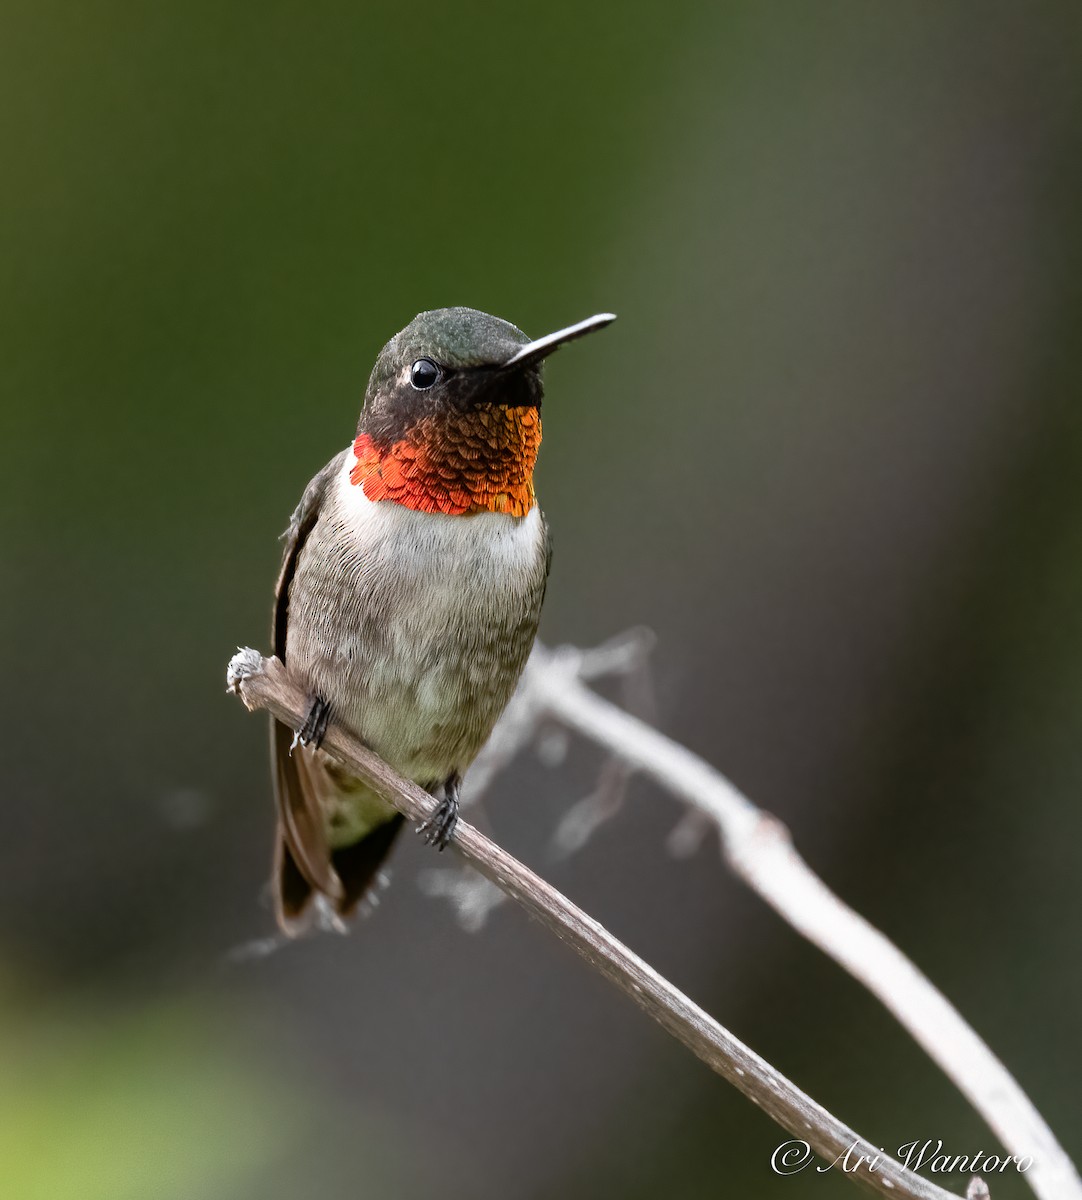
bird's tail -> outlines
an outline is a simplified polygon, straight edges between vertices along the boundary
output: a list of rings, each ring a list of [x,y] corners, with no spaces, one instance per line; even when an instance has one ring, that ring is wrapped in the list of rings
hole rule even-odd
[[[278,828],[274,875],[275,909],[279,925],[287,934],[294,935],[305,931],[309,927],[312,901],[318,893],[338,917],[348,918],[364,900],[375,894],[379,885],[379,873],[404,822],[403,814],[395,813],[391,818],[349,846],[330,851],[330,865],[341,884],[341,894],[327,895],[310,881],[297,864],[282,829]]]
[[[349,775],[318,750],[293,745],[292,730],[272,720],[272,739],[278,819],[274,876],[275,909],[279,925],[288,936],[307,930],[313,897],[322,896],[334,915],[349,917],[376,885],[378,873],[405,819],[358,780]]]

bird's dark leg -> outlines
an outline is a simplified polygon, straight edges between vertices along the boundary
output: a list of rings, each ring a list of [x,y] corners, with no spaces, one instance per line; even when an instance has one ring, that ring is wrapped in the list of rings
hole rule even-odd
[[[324,740],[329,723],[331,714],[331,704],[320,696],[316,695],[312,699],[304,722],[301,727],[296,733],[293,745],[310,746],[317,750]]]
[[[458,821],[459,806],[459,790],[461,779],[458,773],[454,773],[443,783],[443,797],[432,816],[417,827],[417,832],[425,834],[425,842],[430,845],[435,845],[441,852],[450,842],[454,836]]]

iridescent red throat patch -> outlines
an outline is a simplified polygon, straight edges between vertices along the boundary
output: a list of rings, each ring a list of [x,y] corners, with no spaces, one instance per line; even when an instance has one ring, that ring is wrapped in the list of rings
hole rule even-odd
[[[461,515],[486,511],[507,513],[519,517],[526,515],[535,503],[532,475],[541,438],[540,414],[536,407],[486,406],[465,414],[430,416],[417,423],[403,438],[381,449],[367,434],[358,435],[353,446],[357,461],[350,474],[351,483],[360,486],[371,501],[390,500],[417,511]]]

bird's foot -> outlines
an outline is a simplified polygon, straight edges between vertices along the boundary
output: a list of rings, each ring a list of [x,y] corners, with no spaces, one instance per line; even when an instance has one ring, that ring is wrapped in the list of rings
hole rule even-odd
[[[435,846],[441,852],[453,838],[457,826],[459,804],[457,800],[445,796],[439,803],[434,813],[417,827],[416,832],[423,834],[426,844]]]
[[[443,789],[443,797],[432,815],[417,827],[416,832],[423,834],[426,844],[436,846],[440,852],[453,840],[458,822],[459,806],[459,789],[460,779],[457,774],[451,776],[445,783]]]
[[[331,714],[331,707],[328,701],[317,695],[311,701],[304,723],[296,733],[290,747],[290,752],[299,745],[317,749],[321,746],[327,731]]]

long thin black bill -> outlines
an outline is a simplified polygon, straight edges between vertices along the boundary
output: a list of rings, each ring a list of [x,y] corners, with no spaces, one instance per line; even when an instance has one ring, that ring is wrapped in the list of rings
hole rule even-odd
[[[602,313],[590,317],[575,324],[523,345],[503,366],[510,367],[543,358],[565,343],[607,326],[617,318],[613,313]]]

